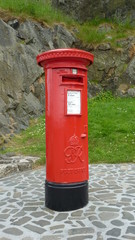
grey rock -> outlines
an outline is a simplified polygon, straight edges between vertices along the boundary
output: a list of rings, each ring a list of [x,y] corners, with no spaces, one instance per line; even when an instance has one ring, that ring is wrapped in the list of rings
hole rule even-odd
[[[8,25],[1,19],[0,20],[0,36],[2,36],[0,39],[0,46],[5,47],[12,46],[12,48],[15,43],[17,39],[16,33],[17,32]],[[6,37],[9,36],[11,37]]]
[[[75,41],[74,35],[67,30],[64,26],[60,25],[56,25],[53,27],[47,27],[40,24],[35,21],[25,20],[27,21],[20,22],[16,19],[8,21],[6,24],[4,21],[0,20],[0,33],[1,37],[0,42],[0,70],[1,74],[0,85],[0,132],[5,134],[9,133],[12,134],[25,129],[29,124],[29,119],[32,117],[38,116],[42,114],[45,108],[45,83],[44,78],[43,69],[38,66],[36,60],[36,56],[40,53],[54,48],[54,45],[57,45],[57,48],[66,47],[64,48],[71,47]]]
[[[128,66],[125,72],[123,78],[124,76],[126,83],[127,81],[131,83],[129,84],[135,84],[135,57],[133,57],[131,61],[130,61]],[[131,89],[129,92],[130,93],[131,92],[132,93]]]
[[[25,118],[27,114],[30,115],[37,116],[41,114],[42,110],[39,100],[30,92],[28,95],[24,95],[21,101],[16,110],[17,117],[21,117],[20,118],[24,116]]]
[[[108,43],[102,43],[104,44],[100,44],[98,47],[99,50],[106,51],[111,49],[111,45]]]
[[[1,115],[3,111],[6,106],[6,104],[0,96],[0,113]]]
[[[128,95],[131,97],[135,97],[135,89],[134,88],[130,88],[129,90],[128,88]]]
[[[18,19],[13,19],[15,20],[11,20],[7,22],[12,28],[16,30],[17,28],[18,30],[19,24],[20,26]]]
[[[12,173],[13,173],[30,169],[32,169],[33,166],[35,162],[39,160],[40,159],[36,157],[26,156],[14,156],[14,154],[8,154],[4,155],[0,155],[0,178],[2,178]],[[15,190],[13,197],[14,198],[19,198],[21,195],[21,193],[16,191]],[[9,184],[10,186],[10,183]]]
[[[98,29],[98,32],[101,33],[107,33],[111,31],[112,30],[112,26],[109,24],[101,24]]]
[[[52,36],[53,32],[52,32],[51,28],[45,27],[43,28],[40,24],[35,22],[29,21],[26,20],[26,21],[20,24],[18,31],[18,37],[24,41],[24,43],[29,44],[27,45],[35,46],[33,47],[40,51],[49,50],[50,48],[49,44],[50,42],[53,49]]]
[[[73,46],[71,45],[73,45],[75,41],[75,37],[64,27],[61,25],[55,25],[54,28],[54,34],[53,39],[54,37],[54,42],[55,48],[68,48]]]
[[[16,164],[12,165],[14,164],[1,164],[0,169],[0,178],[4,177],[10,174],[18,171],[17,165]]]

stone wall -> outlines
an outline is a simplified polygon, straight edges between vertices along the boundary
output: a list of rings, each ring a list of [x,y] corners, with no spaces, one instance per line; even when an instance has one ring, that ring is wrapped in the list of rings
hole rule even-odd
[[[55,8],[59,8],[60,9],[67,14],[71,15],[75,19],[83,22],[84,21],[96,18],[108,18],[112,17],[113,18],[117,18],[120,20],[125,20],[125,18],[130,18],[131,22],[135,24],[135,1],[133,0],[84,0],[52,0],[52,4]]]
[[[32,117],[36,117],[43,113],[45,108],[45,86],[44,73],[43,69],[38,66],[36,60],[36,56],[40,53],[55,48],[71,48],[75,40],[74,36],[61,25],[56,25],[52,28],[44,26],[36,22],[26,20],[22,22],[16,19],[12,19],[8,22],[4,22],[1,18],[0,23],[0,91],[0,136],[10,133],[11,135],[17,132],[26,128],[29,124],[29,119]]]

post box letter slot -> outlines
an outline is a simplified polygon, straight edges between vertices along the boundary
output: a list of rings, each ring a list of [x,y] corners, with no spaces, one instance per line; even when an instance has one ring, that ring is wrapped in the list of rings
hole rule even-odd
[[[75,76],[71,77],[67,76],[62,76],[62,83],[67,84],[76,84],[83,85],[83,77]]]

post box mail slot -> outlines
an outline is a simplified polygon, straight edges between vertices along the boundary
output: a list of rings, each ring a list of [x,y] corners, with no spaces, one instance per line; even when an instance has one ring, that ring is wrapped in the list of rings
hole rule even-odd
[[[45,200],[46,206],[52,209],[60,211],[74,210],[82,207],[86,205],[88,201],[88,131],[87,108],[87,66],[93,63],[93,55],[84,51],[76,49],[60,49],[56,50],[52,50],[41,54],[37,56],[37,61],[40,66],[44,67],[45,73],[46,95],[46,172],[45,195]]]

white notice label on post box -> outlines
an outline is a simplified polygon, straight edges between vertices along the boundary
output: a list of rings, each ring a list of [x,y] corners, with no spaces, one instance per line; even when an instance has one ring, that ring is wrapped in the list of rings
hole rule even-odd
[[[68,90],[67,93],[67,114],[81,114],[81,91],[76,91]]]

